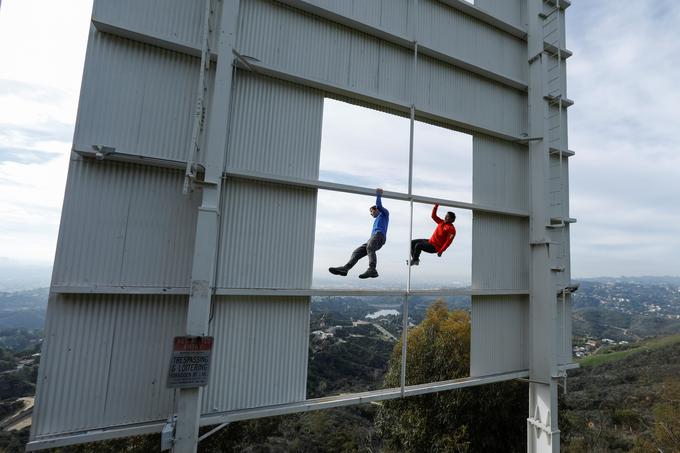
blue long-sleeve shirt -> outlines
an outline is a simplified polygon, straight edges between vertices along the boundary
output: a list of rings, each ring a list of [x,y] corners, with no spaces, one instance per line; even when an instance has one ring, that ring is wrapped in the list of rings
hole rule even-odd
[[[381,199],[381,195],[377,193],[376,198],[376,206],[379,212],[378,216],[374,220],[372,229],[371,236],[377,232],[381,232],[386,238],[389,220],[389,211],[382,206]]]

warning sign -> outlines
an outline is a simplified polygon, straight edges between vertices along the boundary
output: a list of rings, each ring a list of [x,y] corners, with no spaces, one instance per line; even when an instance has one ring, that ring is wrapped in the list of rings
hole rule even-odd
[[[199,387],[207,385],[210,367],[213,337],[190,336],[174,337],[174,346],[169,369],[167,385],[170,388],[184,388]]]

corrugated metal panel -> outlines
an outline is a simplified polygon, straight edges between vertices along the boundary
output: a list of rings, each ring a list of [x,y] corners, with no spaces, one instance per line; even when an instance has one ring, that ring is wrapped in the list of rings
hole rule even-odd
[[[215,339],[213,354],[214,359],[211,371],[210,384],[204,392],[202,413],[246,408],[304,400],[306,396],[307,364],[309,326],[309,297],[288,298],[220,297],[215,300],[210,330]]]
[[[201,47],[202,30],[205,0],[195,0],[191,1],[183,0],[96,0],[94,3],[93,18],[125,29],[154,35],[160,38],[178,42],[188,46]],[[214,7],[219,9],[222,2],[214,2]],[[219,11],[216,11],[215,17],[219,17]]]
[[[259,77],[244,71],[238,71],[234,84],[231,131],[227,159],[227,167],[229,171],[250,171],[309,179],[318,179],[324,96],[319,92],[269,78]]]
[[[241,16],[242,32],[239,37],[237,46],[241,52],[280,69],[327,82],[407,103],[411,102],[412,52],[400,47],[296,10],[264,0],[253,0],[242,5]],[[517,136],[527,129],[526,93],[423,56],[419,60],[418,90],[417,104],[419,108],[506,134]]]
[[[397,46],[285,6],[265,0],[251,0],[241,4],[240,31],[236,47],[242,53],[256,58],[267,64],[281,69],[349,88],[355,88],[391,98],[408,101],[412,62],[412,52]]]
[[[417,107],[430,110],[452,118],[513,136],[518,136],[527,130],[527,97],[525,93],[422,55],[418,61],[417,88]]]
[[[527,219],[500,216],[475,212],[473,216],[472,261],[472,289],[529,289],[529,227]]]
[[[91,160],[75,160],[70,163],[69,173],[53,275],[53,285],[76,286],[107,285],[189,287],[197,209],[200,202],[200,194],[182,195],[183,172],[179,171],[111,162],[102,162]]]
[[[529,196],[529,185],[528,152],[527,147],[484,136],[473,136],[473,202],[482,205],[523,210],[529,210],[530,203]]]
[[[189,154],[200,66],[200,59],[95,31],[91,28],[86,58],[87,62],[83,77],[78,117],[74,140],[76,149],[89,149],[93,145],[105,145],[115,147],[118,152],[184,161]]]
[[[166,388],[166,377],[173,336],[182,334],[185,321],[186,298],[181,296],[81,295],[54,295],[50,295],[41,362],[31,436],[37,436],[167,418],[173,412],[173,392]]]
[[[572,304],[571,295],[566,295],[564,304],[561,297],[558,298],[557,305],[557,320],[558,328],[556,329],[557,341],[557,364],[568,364],[573,362],[572,357]],[[566,324],[564,321],[566,318]]]
[[[369,25],[382,28],[394,34],[405,35],[408,33],[408,24],[411,0],[308,0],[308,2],[330,10],[338,14],[360,21]]]
[[[529,368],[528,349],[528,323],[529,301],[527,296],[472,296],[471,370],[470,376],[479,376],[525,369]]]
[[[437,0],[419,0],[418,5],[418,15],[419,19],[418,36],[419,40],[423,45],[442,53],[512,78],[522,81],[526,81],[528,77],[528,66],[526,62],[526,42],[501,31],[496,28],[470,16],[464,14]]]
[[[475,0],[473,5],[489,13],[495,17],[504,21],[521,29],[526,29],[525,25],[526,9],[526,0]]]
[[[217,287],[248,288],[311,288],[314,245],[314,235],[316,208],[316,190],[273,184],[235,180],[228,180],[224,187],[220,249],[217,279]]]

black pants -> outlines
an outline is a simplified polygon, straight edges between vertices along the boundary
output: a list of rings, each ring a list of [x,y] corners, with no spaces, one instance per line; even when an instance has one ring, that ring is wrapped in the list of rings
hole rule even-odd
[[[368,256],[369,262],[369,268],[375,269],[377,262],[376,251],[380,249],[385,243],[385,236],[379,232],[375,232],[368,241],[354,250],[348,262],[345,266],[347,269],[351,269],[361,258]]]
[[[436,248],[426,239],[414,239],[411,243],[411,254],[413,260],[418,260],[420,256],[421,252],[433,253],[437,252]]]

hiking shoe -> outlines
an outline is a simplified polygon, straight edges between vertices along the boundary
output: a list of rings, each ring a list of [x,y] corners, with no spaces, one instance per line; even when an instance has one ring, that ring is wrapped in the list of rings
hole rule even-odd
[[[410,265],[413,266],[418,266],[420,262],[419,259],[412,259]]]
[[[346,276],[348,271],[346,267],[342,266],[343,267],[331,267],[328,269],[330,273],[335,275]]]
[[[359,275],[359,278],[362,279],[371,278],[375,278],[379,276],[379,275],[376,269],[372,268],[368,268],[365,272]]]

